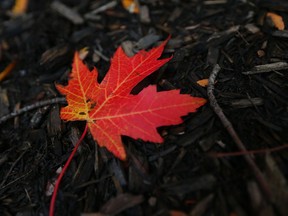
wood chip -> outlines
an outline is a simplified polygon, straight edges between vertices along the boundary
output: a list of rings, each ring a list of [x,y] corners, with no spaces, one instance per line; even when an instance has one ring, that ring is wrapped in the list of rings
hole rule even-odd
[[[139,4],[137,0],[121,0],[122,4],[125,9],[131,13],[139,13]]]
[[[260,29],[254,24],[250,23],[251,24],[246,24],[245,27],[248,31],[254,34],[258,33],[259,31],[260,33]]]
[[[0,74],[0,81],[1,81],[7,77],[13,69],[15,67],[16,63],[16,61],[12,61]]]
[[[227,2],[227,0],[206,0],[208,1],[204,1],[203,4],[206,5],[211,5],[226,4]]]
[[[211,188],[216,182],[216,178],[212,175],[203,175],[196,178],[183,180],[184,181],[178,181],[174,183],[168,184],[164,184],[162,187],[163,189],[168,191],[169,192],[177,194],[180,197],[182,197],[191,192],[199,190],[205,190]]]
[[[234,26],[226,30],[221,32],[217,32],[210,36],[207,40],[208,43],[214,46],[215,46],[223,42],[232,37],[235,33],[239,31],[240,27],[239,25],[235,26]]]
[[[202,80],[198,80],[197,83],[199,85],[203,87],[206,87],[208,84],[208,79],[200,79]]]
[[[263,99],[261,98],[251,98],[249,99],[242,99],[233,101],[232,100],[230,105],[235,108],[245,108],[254,106],[258,106],[263,105]]]
[[[95,49],[93,50],[94,52],[95,53],[104,60],[108,62],[109,62],[110,59],[101,52]]]
[[[76,25],[79,25],[84,23],[84,19],[81,17],[79,13],[62,3],[58,1],[53,1],[51,4],[51,8],[67,19],[69,20]]]
[[[122,211],[126,209],[130,208],[143,202],[144,201],[144,197],[141,195],[132,195],[127,193],[125,194],[120,194],[114,198],[110,199],[101,209],[100,212],[105,214],[114,215],[118,214]]]
[[[139,40],[136,44],[137,49],[141,50],[142,49],[146,49],[153,45],[155,43],[160,40],[160,36],[154,34],[150,34],[145,36],[140,39]]]
[[[14,15],[16,16],[21,15],[25,13],[28,7],[29,0],[16,0],[14,5],[12,9],[13,16]]]
[[[102,12],[106,11],[106,10],[114,8],[117,4],[117,1],[112,1],[108,3],[101,6],[90,12],[86,14],[85,15],[85,16],[89,16],[89,14],[93,14],[94,15],[99,13]]]
[[[207,206],[210,204],[214,197],[214,195],[213,194],[209,194],[208,196],[203,199],[198,203],[197,204],[189,214],[189,216],[195,216],[204,215],[205,211],[210,208]]]
[[[271,155],[267,154],[265,159],[266,165],[265,171],[265,175],[273,192],[272,197],[272,201],[275,205],[280,213],[279,215],[287,215],[288,209],[287,202],[288,204],[288,184],[285,177],[282,172],[279,168],[276,162]]]
[[[183,8],[180,8],[178,7],[174,9],[170,16],[168,20],[170,22],[174,22],[179,16],[180,18],[181,13],[182,15]]]
[[[273,36],[277,37],[288,38],[288,31],[287,30],[283,30],[281,31],[277,30],[273,32],[272,35]]]
[[[147,24],[151,22],[150,16],[149,13],[149,8],[146,6],[141,6],[140,9],[140,18],[141,22]]]

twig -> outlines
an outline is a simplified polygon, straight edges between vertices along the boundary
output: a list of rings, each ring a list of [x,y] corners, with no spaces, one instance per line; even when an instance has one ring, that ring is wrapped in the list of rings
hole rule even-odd
[[[251,71],[242,72],[242,74],[249,75],[262,73],[274,71],[280,70],[284,70],[288,68],[288,63],[284,62],[275,62],[277,63],[273,63],[262,65],[260,65],[253,67]]]
[[[0,124],[4,123],[5,121],[14,117],[22,114],[31,110],[48,105],[54,104],[57,103],[62,103],[66,102],[66,99],[63,97],[57,97],[55,98],[46,100],[35,103],[24,107],[14,112],[8,114],[1,117],[0,118]]]
[[[216,64],[213,69],[210,75],[209,80],[207,91],[210,103],[211,106],[220,119],[223,125],[229,133],[232,138],[235,142],[240,150],[244,152],[247,152],[245,145],[243,143],[234,129],[231,123],[227,118],[218,104],[216,99],[213,93],[215,80],[221,68],[218,64]],[[258,183],[267,199],[270,200],[271,196],[271,191],[266,180],[258,167],[255,163],[251,156],[252,155],[243,155],[244,158],[250,167],[253,172]]]
[[[21,176],[16,179],[12,181],[11,181],[5,185],[1,188],[0,189],[0,194],[2,194],[3,190],[7,188],[12,185],[18,181],[19,181],[32,173],[32,170],[31,170],[27,172]]]

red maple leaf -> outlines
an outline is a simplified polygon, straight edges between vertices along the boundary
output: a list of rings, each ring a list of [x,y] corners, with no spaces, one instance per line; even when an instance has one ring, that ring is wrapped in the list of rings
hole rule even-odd
[[[155,71],[172,58],[159,59],[168,40],[167,40],[156,48],[154,48],[147,52],[143,50],[132,57],[127,57],[121,47],[117,49],[116,53],[112,59],[110,68],[103,81],[99,84],[97,81],[98,72],[95,68],[91,71],[86,67],[79,57],[78,53],[75,54],[71,76],[67,86],[56,85],[57,89],[66,96],[68,106],[61,109],[61,118],[68,121],[85,120],[93,137],[99,145],[105,147],[117,157],[123,160],[126,159],[125,149],[121,140],[121,135],[125,135],[137,139],[159,143],[164,140],[158,133],[156,128],[161,126],[178,124],[182,123],[181,116],[187,115],[190,112],[195,112],[197,108],[206,103],[206,100],[202,98],[192,97],[190,95],[180,94],[180,90],[174,90],[157,92],[156,86],[149,86],[145,88],[137,95],[130,94],[131,90],[143,79]]]

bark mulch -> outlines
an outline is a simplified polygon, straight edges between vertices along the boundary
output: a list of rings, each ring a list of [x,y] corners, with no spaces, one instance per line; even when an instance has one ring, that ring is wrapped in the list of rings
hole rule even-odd
[[[166,141],[160,145],[123,137],[129,160],[124,162],[117,159],[104,149],[97,146],[91,135],[87,134],[62,181],[56,204],[56,215],[96,215],[182,215],[199,216],[203,215],[240,216],[251,215],[288,216],[288,149],[288,31],[284,28],[288,21],[288,3],[283,0],[249,0],[245,1],[227,0],[208,1],[188,0],[139,0],[139,13],[132,13],[125,9],[120,1],[109,0],[89,0],[79,1],[73,0],[47,1],[27,0],[27,9],[20,15],[15,9],[16,0],[3,0],[0,4],[0,204],[0,215],[32,216],[47,215],[54,183],[60,171],[84,129],[85,122],[65,122],[60,119],[59,112],[65,101],[55,88],[55,83],[63,83],[67,81],[74,51],[87,49],[86,63],[90,68],[97,67],[100,74],[99,80],[103,79],[109,67],[110,59],[118,46],[122,46],[129,56],[142,49],[150,49],[171,35],[171,39],[164,52],[164,56],[174,56],[170,62],[143,81],[144,85],[157,84],[159,90],[180,89],[184,93],[206,98],[210,101],[197,112],[184,117],[184,123],[177,126],[159,128],[159,132]],[[197,84],[197,80],[208,79],[213,72],[218,73],[208,89]],[[283,19],[284,27],[278,27],[268,13],[275,13]],[[26,107],[21,114],[16,112]]]

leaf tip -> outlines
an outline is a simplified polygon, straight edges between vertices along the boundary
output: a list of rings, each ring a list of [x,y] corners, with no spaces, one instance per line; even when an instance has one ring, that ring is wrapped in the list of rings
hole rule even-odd
[[[202,106],[203,105],[208,102],[207,101],[205,98],[201,98],[200,102]]]
[[[165,47],[170,39],[171,39],[171,35],[169,34],[167,38],[162,42],[160,46],[163,47]]]
[[[127,155],[124,148],[121,148],[119,152],[115,153],[117,152],[113,153],[115,152],[112,152],[114,155],[115,156],[121,160],[124,161],[128,160],[127,159]]]
[[[203,98],[199,98],[201,97],[197,98],[197,100],[195,100],[195,102],[197,105],[196,104],[197,107],[195,108],[200,108],[201,107],[207,103],[207,99]]]

